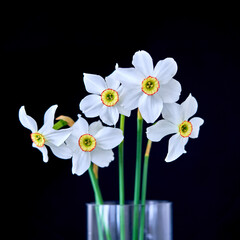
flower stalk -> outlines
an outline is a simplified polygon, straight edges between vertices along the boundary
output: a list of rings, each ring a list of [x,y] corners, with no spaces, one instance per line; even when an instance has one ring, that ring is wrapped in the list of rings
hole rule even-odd
[[[142,146],[142,137],[143,123],[143,119],[139,110],[138,108],[137,119],[137,139],[136,156],[136,160],[135,177],[135,181],[134,198],[134,204],[139,204],[140,192],[141,171],[141,164]]]
[[[144,238],[144,232],[145,214],[145,207],[146,201],[147,183],[148,171],[149,157],[152,144],[152,141],[150,140],[148,140],[146,149],[144,159],[143,171],[142,184],[141,201],[142,209],[141,207],[141,212],[140,229],[140,236],[139,240],[143,240]]]
[[[59,121],[54,124],[53,129],[58,130],[65,126],[69,125],[68,124],[67,122],[61,119]]]
[[[95,210],[96,212],[97,224],[98,230],[98,234],[99,240],[103,240],[104,238],[101,226],[102,225],[101,222],[102,221],[101,218],[99,210],[99,205],[103,204],[103,200],[102,196],[98,183],[98,181],[94,172],[93,164],[91,164],[88,170],[90,178],[92,185],[94,191],[95,201],[97,205]],[[111,237],[107,239],[110,240],[111,240]]]
[[[120,144],[118,148],[119,160],[119,195],[120,213],[120,240],[124,240],[125,238],[125,233],[124,208],[121,206],[123,206],[125,202],[124,183],[124,139]],[[121,115],[120,120],[120,128],[124,134],[125,119],[125,115]]]
[[[93,164],[91,164],[88,170],[90,178],[94,192],[95,197],[97,205],[98,204],[103,204],[103,200],[101,192],[99,186],[98,182],[93,169]]]
[[[138,207],[140,196],[140,192],[141,172],[141,165],[142,145],[142,138],[143,122],[143,118],[138,108],[137,119],[137,139],[136,154],[136,158],[135,177],[134,198],[134,203],[135,207],[134,207],[133,226],[133,240],[137,240],[138,238],[138,225],[139,221],[138,216]]]
[[[124,139],[119,145],[118,149],[119,157],[119,201],[120,205],[124,205],[125,201],[124,186]],[[120,120],[120,128],[124,134],[125,116],[123,115],[121,115]]]
[[[104,220],[101,215],[101,213],[99,210],[99,205],[101,205],[104,203],[103,200],[99,185],[93,169],[93,164],[91,164],[88,170],[90,178],[94,192],[96,204],[97,204],[96,210],[96,214],[98,225],[98,231],[99,239],[102,240],[104,239],[103,236],[102,228],[101,227],[103,226],[106,237],[107,240],[112,240],[110,232]]]

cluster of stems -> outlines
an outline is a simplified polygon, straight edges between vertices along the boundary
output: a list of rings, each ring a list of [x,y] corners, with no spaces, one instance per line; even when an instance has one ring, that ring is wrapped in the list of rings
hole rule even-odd
[[[136,155],[135,180],[134,189],[134,196],[133,231],[132,240],[144,240],[144,232],[145,210],[146,196],[147,186],[148,164],[150,151],[152,142],[149,139],[148,141],[144,158],[143,169],[142,183],[141,196],[140,200],[141,176],[142,154],[142,141],[143,123],[143,119],[139,110],[138,109],[137,120],[137,132]],[[125,203],[124,176],[124,141],[122,141],[118,148],[119,170],[119,194],[120,216],[120,240],[125,240],[125,222],[124,209],[123,207]],[[98,181],[97,171],[94,168],[94,164],[91,164],[88,170],[95,197],[95,201],[97,206],[104,204],[104,203]],[[107,240],[111,240],[111,236],[109,230],[104,224],[105,223],[100,224],[102,221],[99,211],[96,208],[96,214],[98,225],[99,232],[98,234],[100,240],[104,240],[104,235],[101,230],[101,226],[103,226],[105,234]],[[69,124],[65,121],[61,119],[54,125],[53,129],[57,130]],[[120,128],[124,134],[125,120],[125,116],[121,114],[120,121]],[[141,210],[140,219],[139,218],[139,206],[141,206]]]
[[[144,240],[144,233],[145,211],[146,198],[147,186],[148,164],[151,147],[152,141],[148,140],[145,154],[144,159],[143,169],[142,184],[142,190],[141,187],[141,177],[142,155],[142,141],[143,123],[143,119],[138,109],[137,120],[137,133],[136,156],[135,181],[134,188],[134,200],[133,227],[133,231],[132,240]],[[124,177],[124,141],[118,146],[119,171],[119,194],[120,216],[120,240],[125,240],[125,221],[124,210],[123,206],[125,203]],[[91,165],[89,172],[95,195],[96,203],[99,204],[103,204],[103,201],[99,186]],[[120,123],[120,128],[124,134],[125,120],[125,116],[121,114]],[[141,206],[141,213],[139,219],[139,206]],[[107,239],[110,240],[111,236],[106,233]],[[141,191],[141,200],[140,197],[140,189]],[[107,233],[109,231],[105,229]]]

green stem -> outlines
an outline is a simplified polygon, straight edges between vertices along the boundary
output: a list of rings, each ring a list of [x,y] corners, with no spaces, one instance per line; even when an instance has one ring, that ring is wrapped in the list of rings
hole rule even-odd
[[[111,240],[111,237],[110,232],[104,221],[104,220],[101,216],[101,214],[99,210],[99,205],[101,205],[103,204],[103,200],[101,192],[99,187],[98,180],[97,180],[93,170],[93,164],[91,164],[88,170],[90,177],[90,178],[94,192],[96,203],[97,204],[96,209],[96,213],[98,229],[99,239],[101,240],[103,239],[102,226],[103,226],[105,234],[106,234],[106,238],[107,240]]]
[[[135,205],[134,209],[133,228],[133,240],[138,240],[138,224],[139,220],[138,217],[139,209],[137,205],[139,204],[140,192],[141,171],[141,165],[142,145],[142,135],[143,123],[143,119],[139,110],[138,109],[137,120],[137,142],[136,159],[135,178],[134,198],[134,205]]]
[[[119,195],[120,213],[120,240],[124,240],[125,238],[125,223],[124,218],[125,220],[124,213],[124,208],[123,206],[125,202],[124,185],[124,141],[122,141],[119,146],[118,148],[119,160]],[[120,120],[120,128],[124,134],[125,119],[125,115],[121,115]]]
[[[61,119],[62,120],[60,120],[54,124],[53,129],[58,130],[63,127],[68,125],[69,124],[65,121]]]
[[[122,141],[119,146],[118,150],[119,156],[119,201],[120,205],[124,205],[125,201],[124,192],[124,141]],[[125,116],[123,115],[121,115],[120,120],[120,128],[124,134]]]
[[[149,139],[148,141],[144,158],[143,174],[142,183],[142,187],[141,202],[142,208],[141,212],[140,229],[140,236],[139,240],[143,240],[144,238],[144,232],[145,214],[145,209],[146,199],[147,185],[148,167],[149,161],[149,157],[152,143]]]
[[[102,195],[100,190],[99,185],[94,173],[93,169],[93,165],[91,164],[88,170],[90,177],[90,178],[94,192],[95,197],[97,205],[98,204],[103,204],[103,200]]]
[[[137,141],[136,158],[136,162],[135,177],[135,181],[134,198],[134,204],[139,204],[140,193],[140,189],[141,171],[141,164],[142,146],[142,135],[143,123],[143,119],[138,109],[137,124]]]

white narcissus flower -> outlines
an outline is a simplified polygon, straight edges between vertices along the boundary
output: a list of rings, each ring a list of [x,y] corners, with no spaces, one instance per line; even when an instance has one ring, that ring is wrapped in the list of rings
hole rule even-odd
[[[173,77],[177,71],[177,65],[173,58],[167,58],[158,62],[154,68],[153,61],[150,55],[145,51],[139,51],[134,54],[132,62],[135,68],[117,68],[112,76],[123,84],[123,101],[122,103],[125,108],[132,110],[138,107],[143,118],[147,123],[151,123],[155,122],[160,115],[163,107],[163,103],[173,103],[178,101],[180,94],[181,90],[181,86],[179,82],[173,79]]]
[[[48,162],[48,151],[46,146],[49,146],[52,151],[56,156],[60,158],[65,159],[71,158],[72,155],[70,149],[67,148],[64,142],[69,136],[72,130],[70,127],[69,129],[55,130],[53,129],[55,112],[58,106],[53,104],[45,113],[44,118],[44,124],[39,130],[36,122],[33,118],[27,115],[24,106],[21,107],[19,111],[19,119],[22,125],[26,128],[32,131],[31,136],[32,142],[32,146],[36,148],[42,152],[44,162]]]
[[[169,139],[168,152],[165,161],[168,162],[174,161],[184,153],[186,153],[185,149],[185,145],[187,144],[189,138],[198,138],[200,126],[205,122],[202,118],[197,117],[191,118],[197,111],[198,105],[196,99],[190,94],[186,100],[180,105],[176,103],[170,104],[165,104],[163,110],[162,114],[164,119],[159,121],[152,126],[147,128],[147,138],[152,141],[157,142],[161,140],[164,136],[176,133]]]
[[[82,175],[90,167],[91,161],[95,164],[100,167],[107,167],[112,160],[114,160],[114,155],[112,149],[121,143],[123,139],[123,134],[121,130],[117,128],[108,127],[104,127],[100,121],[94,122],[89,126],[86,120],[79,115],[79,118],[72,127],[73,129],[72,133],[69,137],[66,142],[68,147],[72,150],[73,157],[72,158],[72,174]]]
[[[93,74],[88,74],[84,73],[84,82],[87,92],[92,93],[81,100],[80,105],[80,110],[84,113],[86,117],[95,117],[99,116],[102,121],[108,125],[116,125],[119,118],[119,114],[122,114],[126,116],[130,116],[130,110],[124,109],[121,105],[122,99],[120,82],[112,78],[111,75],[104,80],[101,76]]]

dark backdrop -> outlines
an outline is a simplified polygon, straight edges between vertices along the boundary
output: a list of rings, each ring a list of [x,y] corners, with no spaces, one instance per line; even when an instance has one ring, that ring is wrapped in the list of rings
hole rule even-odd
[[[27,240],[48,239],[85,239],[86,225],[85,203],[94,199],[88,173],[79,177],[71,174],[71,161],[57,159],[50,153],[49,163],[43,163],[41,153],[31,147],[30,131],[22,127],[18,119],[18,109],[25,104],[27,113],[38,121],[38,126],[42,125],[44,112],[53,104],[59,104],[57,115],[63,114],[71,116],[75,121],[79,112],[79,102],[87,93],[84,88],[83,79],[83,72],[107,76],[113,71],[116,63],[123,67],[130,67],[133,54],[139,50],[147,50],[156,62],[166,57],[173,57],[178,64],[179,69],[175,77],[182,85],[181,103],[190,93],[197,98],[199,105],[197,115],[205,120],[198,139],[190,140],[186,147],[188,152],[172,163],[165,163],[164,158],[167,152],[167,138],[160,142],[153,144],[150,161],[147,198],[169,200],[173,202],[174,240],[225,239],[240,239],[239,222],[240,211],[239,178],[240,167],[239,146],[239,65],[239,19],[232,8],[220,10],[214,7],[209,12],[196,8],[173,11],[170,6],[166,8],[152,5],[148,10],[144,5],[132,10],[126,5],[120,9],[116,6],[104,11],[97,6],[94,11],[91,7],[75,7],[47,10],[42,10],[38,7],[14,5],[2,9],[1,19],[2,83],[1,103],[2,107],[3,151],[9,157],[2,157],[2,184],[7,202],[7,215],[4,220],[12,229],[8,232],[9,240],[14,233]],[[132,111],[132,117],[126,119],[126,157],[125,162],[126,180],[126,199],[133,199],[136,111]],[[105,200],[118,200],[118,176],[117,159],[107,169],[100,169],[100,183]]]

